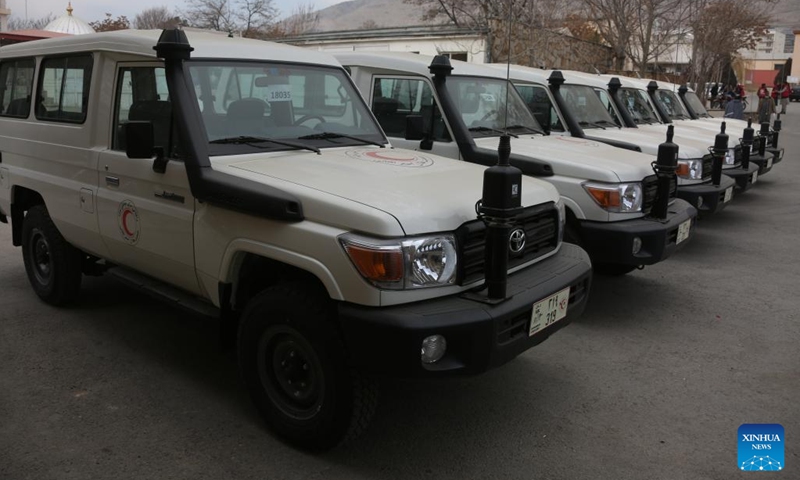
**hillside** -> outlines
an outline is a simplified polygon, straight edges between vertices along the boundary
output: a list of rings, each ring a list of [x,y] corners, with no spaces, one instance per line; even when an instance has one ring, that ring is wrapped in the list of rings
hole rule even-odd
[[[329,31],[352,30],[368,26],[372,28],[383,28],[407,26],[422,25],[420,7],[404,3],[402,0],[351,0],[328,7],[319,11],[319,21],[316,31]]]

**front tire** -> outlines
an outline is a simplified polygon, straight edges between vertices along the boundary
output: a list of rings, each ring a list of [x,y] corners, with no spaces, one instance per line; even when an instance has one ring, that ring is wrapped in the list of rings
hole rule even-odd
[[[252,400],[269,427],[282,438],[298,447],[314,451],[324,451],[357,437],[367,426],[377,406],[377,391],[373,383],[348,367],[344,345],[334,324],[329,317],[327,298],[309,293],[306,285],[296,283],[268,288],[250,301],[241,318],[238,342],[239,367]]]
[[[46,303],[57,306],[64,305],[75,301],[79,294],[82,275],[81,271],[82,253],[64,239],[53,222],[45,206],[38,205],[29,209],[23,220],[22,233],[22,250],[26,273],[35,292]]]

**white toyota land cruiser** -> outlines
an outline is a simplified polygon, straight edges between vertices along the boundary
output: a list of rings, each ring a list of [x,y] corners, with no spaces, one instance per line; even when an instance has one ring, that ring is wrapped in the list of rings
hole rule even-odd
[[[166,30],[113,32],[31,42],[0,49],[0,221],[11,219],[14,245],[20,246],[31,287],[46,302],[57,305],[77,299],[83,273],[110,273],[180,306],[219,315],[224,332],[238,331],[238,356],[242,376],[254,402],[273,430],[296,445],[312,449],[330,448],[362,430],[375,408],[376,396],[368,373],[426,376],[481,372],[502,364],[540,342],[584,311],[592,272],[587,252],[561,241],[566,217],[556,189],[547,183],[511,174],[507,190],[487,188],[490,170],[432,155],[393,149],[344,69],[329,55],[258,41]]]
[[[480,164],[489,164],[498,136],[506,131],[513,135],[514,156],[511,161],[527,174],[550,182],[557,187],[567,207],[567,239],[579,244],[589,252],[596,272],[615,275],[627,273],[640,266],[651,265],[666,259],[690,240],[697,211],[690,205],[675,198],[675,176],[670,176],[670,185],[660,193],[652,157],[637,152],[620,150],[596,141],[546,134],[502,71],[490,67],[449,60],[444,56],[432,57],[407,53],[356,53],[335,53],[341,63],[349,70],[361,92],[371,100],[372,110],[393,144]],[[659,204],[664,215],[655,215]]]

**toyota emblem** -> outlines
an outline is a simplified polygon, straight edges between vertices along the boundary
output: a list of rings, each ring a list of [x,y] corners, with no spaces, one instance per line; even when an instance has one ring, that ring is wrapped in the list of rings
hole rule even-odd
[[[523,229],[517,228],[511,232],[509,239],[509,249],[512,254],[519,254],[524,250],[526,241],[526,235]]]

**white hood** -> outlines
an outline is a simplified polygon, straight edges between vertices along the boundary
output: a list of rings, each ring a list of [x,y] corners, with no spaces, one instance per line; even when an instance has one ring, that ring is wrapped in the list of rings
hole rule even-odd
[[[619,149],[600,142],[567,136],[521,136],[510,140],[512,155],[527,156],[551,163],[555,175],[575,177],[604,182],[639,181],[646,176],[654,174],[651,165],[653,160],[651,156],[628,150]],[[496,148],[497,137],[475,139],[476,144],[483,148]]]
[[[475,204],[481,198],[484,167],[409,150],[356,147],[322,149],[322,155],[299,151],[216,157],[213,166],[228,173],[274,186],[298,196],[302,202],[306,218],[325,224],[382,236],[412,235],[453,230],[465,222],[476,218]],[[558,193],[551,184],[523,176],[522,205],[527,206],[558,201]]]
[[[641,148],[642,152],[651,155],[657,155],[658,150],[658,146],[666,141],[666,126],[663,126],[663,132],[659,132],[635,128],[629,128],[585,129],[584,132],[587,137],[593,137],[628,142]],[[681,143],[679,143],[679,158],[684,159],[692,159],[701,158],[708,153],[709,146],[706,142],[697,140],[686,139]]]

